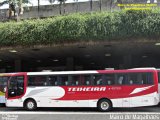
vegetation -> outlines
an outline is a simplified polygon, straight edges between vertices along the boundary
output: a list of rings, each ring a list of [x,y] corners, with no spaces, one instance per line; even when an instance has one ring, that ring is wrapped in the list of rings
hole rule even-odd
[[[20,14],[23,14],[23,4],[27,3],[31,3],[30,2],[29,0],[5,0],[2,2],[0,2],[0,6],[3,6],[5,4],[9,4],[9,18],[11,18],[12,14],[12,10],[14,13],[14,17],[16,13],[17,13],[19,17]],[[16,6],[18,6],[19,11],[18,12],[16,10]]]
[[[27,46],[43,44],[51,44],[75,42],[96,41],[101,41],[122,40],[126,40],[126,39],[131,41],[139,38],[152,40],[151,39],[160,39],[160,17],[159,10],[155,11],[131,11],[111,12],[113,13],[105,12],[100,12],[80,14],[74,14],[63,16],[58,16],[53,18],[49,18],[40,20],[27,20],[18,22],[14,22],[0,23],[0,46],[16,46],[20,45],[23,46]]]

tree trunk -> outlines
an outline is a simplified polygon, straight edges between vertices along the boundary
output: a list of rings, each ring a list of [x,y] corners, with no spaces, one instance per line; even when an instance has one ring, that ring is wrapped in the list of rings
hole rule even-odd
[[[9,19],[11,19],[12,13],[11,3],[10,5],[9,3]]]
[[[59,6],[59,8],[60,16],[62,13],[61,8],[62,4],[61,0]]]
[[[112,11],[112,0],[111,0],[110,5],[110,11]]]
[[[38,16],[39,18],[40,6],[40,0],[38,0]]]
[[[17,14],[22,15],[23,15],[23,2],[22,1],[24,0],[19,0],[19,6],[18,4],[19,8],[19,13]]]
[[[15,4],[13,2],[9,2],[9,19],[11,19],[13,15],[12,16],[12,12],[14,12],[14,18],[16,13]]]
[[[76,0],[76,12],[78,12],[78,0]]]
[[[66,4],[64,0],[63,5],[63,13],[64,15],[66,13],[66,9],[64,8],[66,8]]]
[[[92,11],[93,5],[93,1],[91,0],[90,1],[90,11]]]
[[[99,0],[99,2],[100,12],[102,9],[102,0]]]

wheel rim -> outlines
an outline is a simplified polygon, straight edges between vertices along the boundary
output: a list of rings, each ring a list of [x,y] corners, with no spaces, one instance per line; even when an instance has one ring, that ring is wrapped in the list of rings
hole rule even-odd
[[[109,103],[107,102],[102,102],[101,105],[101,109],[103,110],[107,110],[109,107]]]
[[[27,108],[29,109],[33,109],[34,107],[34,103],[31,101],[27,103]]]

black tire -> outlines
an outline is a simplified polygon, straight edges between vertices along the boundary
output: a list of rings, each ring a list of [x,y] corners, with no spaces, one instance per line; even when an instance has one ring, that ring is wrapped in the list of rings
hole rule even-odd
[[[99,111],[106,112],[110,111],[112,109],[112,105],[111,101],[110,101],[107,99],[102,99],[98,101],[97,107]]]
[[[37,105],[35,101],[31,99],[30,99],[26,101],[24,105],[24,108],[27,110],[32,111],[36,109],[37,107]]]

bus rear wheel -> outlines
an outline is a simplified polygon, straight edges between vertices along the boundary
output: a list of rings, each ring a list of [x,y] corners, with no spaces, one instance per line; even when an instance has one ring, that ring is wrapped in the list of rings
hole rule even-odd
[[[37,107],[37,105],[35,101],[31,99],[30,99],[26,101],[24,105],[24,106],[26,110],[30,110],[31,111],[36,109]]]
[[[110,111],[112,107],[112,103],[107,99],[102,99],[98,101],[97,107],[100,111],[105,112]]]

